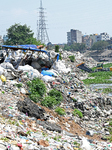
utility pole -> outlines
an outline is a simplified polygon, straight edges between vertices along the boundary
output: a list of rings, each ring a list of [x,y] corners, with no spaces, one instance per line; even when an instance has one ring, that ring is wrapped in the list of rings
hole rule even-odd
[[[39,13],[39,21],[37,23],[37,40],[40,41],[41,41],[41,43],[47,44],[49,42],[49,38],[47,32],[45,20],[45,18],[44,13],[45,15],[44,8],[42,6],[42,0],[40,0],[40,4]]]

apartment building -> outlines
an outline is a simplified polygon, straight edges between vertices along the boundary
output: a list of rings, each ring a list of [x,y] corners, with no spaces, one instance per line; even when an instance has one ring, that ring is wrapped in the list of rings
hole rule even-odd
[[[93,41],[90,37],[89,35],[85,35],[83,36],[82,37],[82,42],[86,44],[85,45],[88,47],[86,48],[91,48]]]
[[[82,32],[78,30],[71,29],[70,32],[67,32],[67,44],[70,45],[74,43],[82,43]]]
[[[0,45],[4,44],[3,43],[3,40],[1,34],[0,36]]]
[[[101,33],[100,36],[100,40],[101,40],[105,41],[110,40],[109,33],[108,35],[105,31],[104,33]]]

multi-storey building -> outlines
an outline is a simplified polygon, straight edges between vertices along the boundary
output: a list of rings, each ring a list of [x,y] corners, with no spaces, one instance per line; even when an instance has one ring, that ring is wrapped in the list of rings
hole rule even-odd
[[[105,31],[104,33],[101,33],[100,36],[100,40],[101,40],[105,41],[110,40],[109,33],[108,35]]]
[[[3,42],[6,42],[8,40],[8,36],[7,35],[3,35]]]
[[[70,44],[68,45],[75,43],[82,43],[82,32],[78,30],[71,29],[70,32],[67,32],[67,44]]]
[[[91,40],[92,38],[92,46],[96,41],[97,43],[97,38],[98,34],[92,34],[93,35],[90,35]]]
[[[86,48],[91,48],[93,41],[90,37],[89,35],[84,35],[82,38],[82,42],[86,44],[85,45],[88,47]]]
[[[67,32],[67,42],[69,46],[71,43],[71,32]]]
[[[0,36],[0,45],[4,44],[3,43],[3,40],[1,34]]]
[[[101,41],[105,41],[110,40],[109,33],[108,35],[105,31],[104,33],[100,33],[102,34],[96,36],[96,42]]]

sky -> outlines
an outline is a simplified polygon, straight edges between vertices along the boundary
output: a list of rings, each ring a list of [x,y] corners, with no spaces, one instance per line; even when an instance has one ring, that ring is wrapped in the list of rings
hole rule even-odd
[[[112,34],[112,0],[42,0],[42,5],[45,10],[44,9],[46,22],[47,31],[50,42],[54,44],[63,43],[67,43],[67,34],[71,29],[75,29],[80,31],[85,35],[95,34],[95,33],[99,34],[103,32],[107,32],[110,36],[111,38]],[[0,24],[0,35],[3,35],[2,36],[7,34],[7,29],[9,28],[16,23],[18,24],[18,23],[22,25],[26,24],[34,33],[34,37],[38,38],[37,37],[37,20],[39,20],[39,14],[40,0],[0,0],[0,19],[1,17]]]

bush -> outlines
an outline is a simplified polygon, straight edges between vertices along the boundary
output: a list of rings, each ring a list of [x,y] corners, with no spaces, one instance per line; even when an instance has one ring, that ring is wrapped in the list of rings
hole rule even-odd
[[[22,87],[22,83],[17,83],[19,84],[15,84],[18,88]]]
[[[43,81],[38,78],[33,79],[32,81],[28,81],[27,84],[29,88],[30,94],[31,101],[32,99],[34,102],[38,102],[41,98],[42,96],[43,98],[43,96],[46,92],[46,87]]]
[[[45,97],[43,101],[41,101],[41,105],[46,106],[44,107],[54,108],[52,107],[58,104],[60,104],[60,102],[61,102],[63,98],[61,92],[58,91],[54,89],[53,89],[49,91],[49,96]]]
[[[45,106],[46,107],[53,108],[53,106],[57,104],[56,99],[55,98],[50,96],[46,96],[42,102],[41,100],[41,105]]]
[[[75,56],[73,55],[71,56],[69,56],[69,58],[71,61],[72,62],[76,61],[75,60]]]
[[[62,57],[60,52],[59,55],[59,60],[62,60]]]
[[[60,103],[63,99],[61,92],[58,91],[54,89],[53,89],[49,91],[49,96],[54,97],[56,100],[57,104],[61,104]]]
[[[108,123],[110,124],[108,125],[112,126],[112,121]]]
[[[81,119],[83,116],[82,112],[77,109],[74,109],[73,114],[74,116],[78,115]]]
[[[55,52],[59,52],[59,45],[55,45]]]
[[[58,106],[55,110],[55,112],[56,112],[60,115],[65,115],[66,114],[64,109],[59,107]]]

